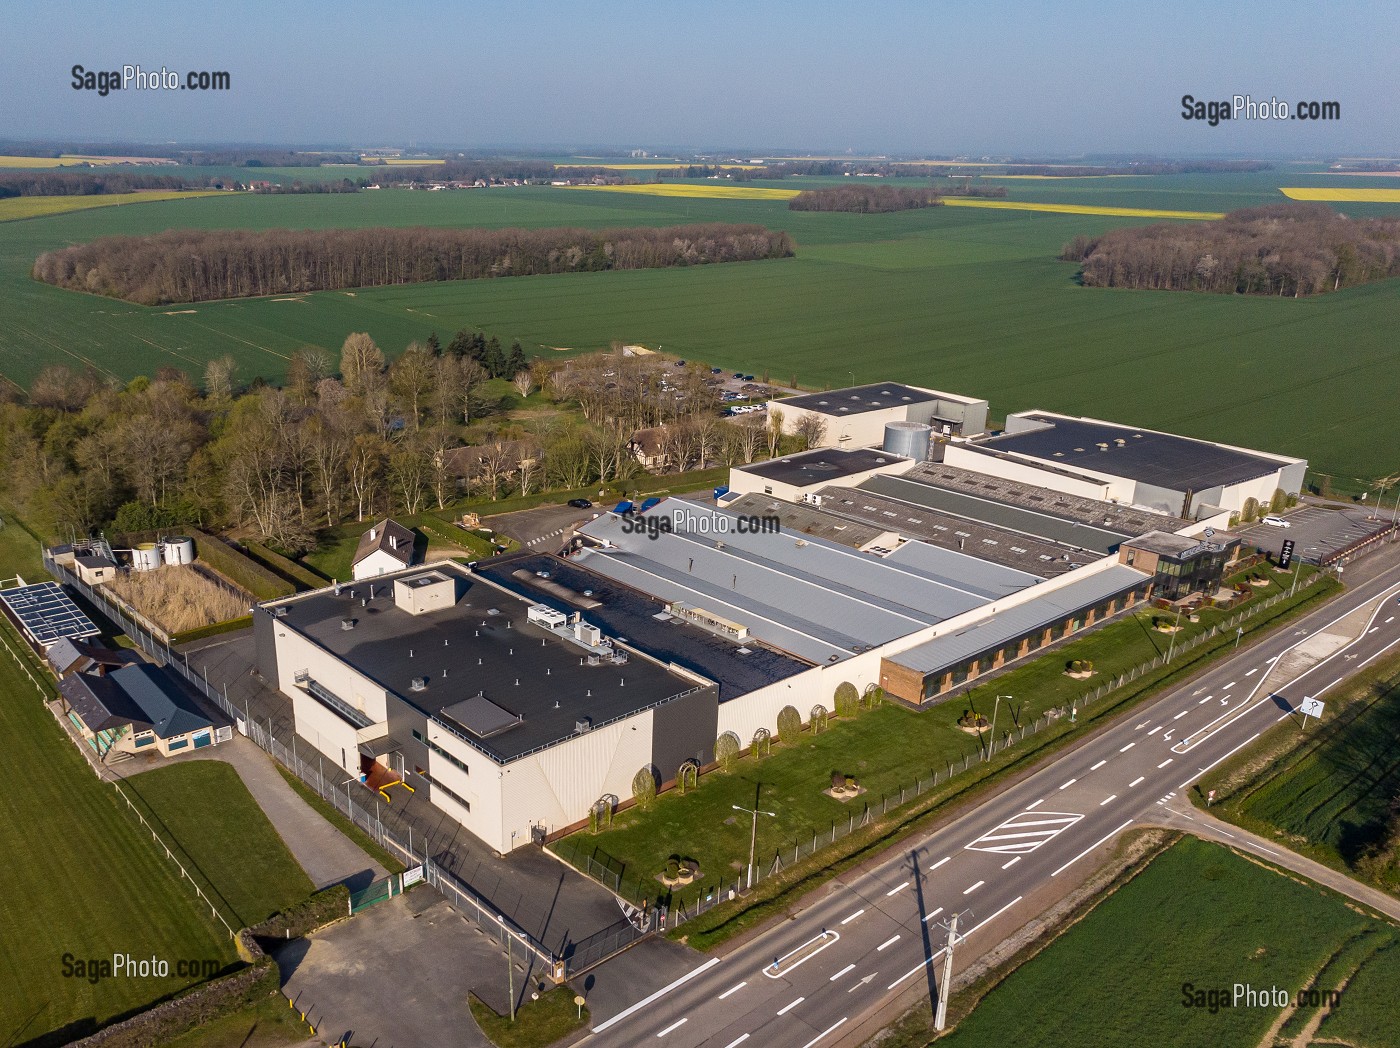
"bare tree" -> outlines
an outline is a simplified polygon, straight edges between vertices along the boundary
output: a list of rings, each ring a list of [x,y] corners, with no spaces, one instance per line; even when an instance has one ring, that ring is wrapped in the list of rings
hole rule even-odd
[[[391,392],[397,397],[411,428],[416,431],[421,423],[421,408],[431,393],[437,372],[437,361],[422,343],[412,342],[403,353],[389,368],[389,384]]]
[[[360,332],[349,335],[342,346],[340,371],[345,385],[353,394],[363,394],[368,384],[383,371],[385,364],[383,353],[368,334]]]
[[[784,419],[782,411],[776,408],[769,408],[766,435],[769,458],[776,456],[777,450],[782,440]]]
[[[512,379],[512,384],[522,399],[528,398],[535,388],[535,380],[530,370],[521,370]]]
[[[208,361],[204,370],[204,384],[207,397],[217,403],[227,402],[232,397],[237,366],[237,361],[229,354]]]
[[[803,414],[797,421],[795,428],[796,435],[800,438],[805,449],[821,447],[827,433],[827,420],[823,417],[814,413],[809,412]]]

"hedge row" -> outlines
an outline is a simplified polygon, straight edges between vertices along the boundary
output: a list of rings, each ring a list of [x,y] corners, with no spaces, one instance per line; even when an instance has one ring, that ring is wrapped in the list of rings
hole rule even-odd
[[[251,627],[253,620],[251,614],[170,635],[169,640],[170,645],[177,645]]]
[[[248,930],[256,937],[268,939],[300,938],[333,921],[348,914],[350,890],[343,884],[337,884],[315,893],[302,902],[276,914]]]
[[[466,552],[475,560],[490,556],[495,552],[489,539],[464,532],[453,525],[425,516],[418,522],[418,528],[429,535],[456,546]]]
[[[196,555],[210,567],[250,593],[260,602],[292,595],[295,591],[293,584],[283,579],[267,568],[222,540],[202,532],[193,532],[197,542]]]
[[[252,558],[299,588],[311,590],[320,589],[327,585],[327,581],[297,562],[279,554],[262,544],[254,541],[244,541],[242,545],[244,549]]]

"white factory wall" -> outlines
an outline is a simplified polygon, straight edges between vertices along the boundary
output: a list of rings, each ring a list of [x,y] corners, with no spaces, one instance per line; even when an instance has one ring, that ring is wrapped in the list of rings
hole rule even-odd
[[[496,769],[500,774],[499,821],[494,838],[481,834],[493,848],[503,852],[530,842],[532,826],[542,825],[548,833],[587,818],[589,808],[604,795],[613,794],[622,802],[632,799],[632,782],[638,771],[652,763],[653,713],[648,709],[629,718],[594,729]]]
[[[978,453],[956,443],[950,443],[944,446],[944,462],[948,465],[1013,481],[1049,488],[1073,495],[1104,501],[1115,501],[1133,504],[1135,486],[1132,481],[1092,472],[1076,465],[1075,472],[1085,475],[1082,480],[1004,456]]]
[[[352,777],[360,773],[360,754],[356,729],[301,689],[293,687],[285,689],[293,701],[297,733]]]
[[[432,750],[428,751],[428,770],[435,783],[440,783],[470,805],[469,810],[456,802],[442,790],[429,788],[433,803],[445,811],[495,850],[504,851],[500,844],[501,767],[484,754],[461,741],[430,719],[427,723],[427,736],[434,743],[455,756],[469,767],[465,772]]]
[[[304,671],[342,700],[362,712],[373,722],[387,721],[387,703],[384,689],[334,655],[278,620],[274,620],[278,676],[283,693],[295,698],[301,691],[295,684],[295,677]]]
[[[835,713],[834,692],[840,683],[850,681],[862,695],[867,687],[879,683],[879,675],[881,647],[828,666],[816,666],[798,675],[719,704],[718,735],[732,730],[743,747],[747,747],[758,729],[765,728],[776,737],[778,712],[790,704],[797,710],[803,722],[808,722],[814,705],[821,704],[831,716]]]
[[[848,448],[879,446],[883,443],[885,423],[895,421],[927,421],[932,409],[931,404],[913,406],[927,408],[922,418],[911,417],[909,405],[899,405],[877,410],[863,412],[847,417],[783,405],[781,401],[771,401],[768,407],[770,419],[774,410],[781,412],[784,432],[790,434],[796,433],[799,421],[807,416],[816,416],[826,422],[826,431],[818,446]]]
[[[1282,469],[1263,477],[1223,487],[1219,499],[1213,501],[1218,505],[1235,512],[1239,512],[1248,498],[1252,497],[1257,500],[1261,513],[1266,513],[1276,491],[1281,487],[1288,493]],[[1298,489],[1294,488],[1292,492],[1296,493]]]

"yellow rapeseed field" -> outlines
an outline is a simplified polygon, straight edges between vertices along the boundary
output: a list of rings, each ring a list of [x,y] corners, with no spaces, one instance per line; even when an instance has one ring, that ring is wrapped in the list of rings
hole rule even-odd
[[[101,156],[66,155],[58,157],[0,156],[0,168],[27,169],[45,169],[86,164],[97,166],[111,165],[127,163],[132,164],[154,161],[162,158]]]
[[[1400,203],[1400,189],[1378,188],[1333,188],[1283,187],[1279,190],[1290,199],[1302,201],[1346,202],[1369,202]]]
[[[981,198],[945,197],[944,204],[948,206],[967,207],[1028,211],[1063,214],[1176,219],[1209,220],[1222,218],[1224,213],[1214,212],[1173,210],[1014,201]]]
[[[121,194],[13,197],[0,200],[0,222],[39,217],[72,211],[126,204],[153,202],[220,195],[227,191],[210,190],[206,191],[143,191]]]
[[[625,171],[636,170],[672,170],[695,166],[717,167],[723,169],[731,169],[754,170],[762,168],[763,164],[742,164],[730,163],[718,164],[666,162],[650,163],[603,163],[581,160],[577,162],[553,164],[556,169],[583,167]]]
[[[383,158],[369,157],[362,157],[362,162],[370,166],[374,166],[378,164],[412,166],[444,165],[446,161],[440,158],[436,159],[430,159],[426,158],[420,159],[396,157]]]
[[[797,195],[799,190],[757,187],[678,183],[648,183],[644,184],[607,186],[574,186],[569,189],[638,194],[665,197],[764,200],[787,200]]]

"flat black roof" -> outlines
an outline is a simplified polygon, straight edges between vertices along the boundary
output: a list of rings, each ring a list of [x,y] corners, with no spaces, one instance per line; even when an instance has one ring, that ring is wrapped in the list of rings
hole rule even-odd
[[[984,447],[1038,458],[1049,462],[1119,476],[1176,491],[1197,492],[1220,485],[1234,484],[1276,472],[1282,463],[1196,439],[1101,422],[1033,413],[1022,417],[1048,424],[1044,428],[997,437],[982,443]]]
[[[830,483],[837,478],[848,476],[906,460],[900,456],[877,449],[854,449],[848,450],[824,448],[737,467],[744,472],[764,479],[797,486],[811,486]]]
[[[276,624],[296,629],[427,716],[435,716],[481,694],[520,723],[469,739],[473,745],[503,762],[575,735],[577,721],[588,717],[594,726],[632,714],[700,686],[636,654],[625,664],[584,665],[588,651],[527,620],[529,602],[454,566],[434,565],[434,569],[456,580],[459,598],[455,606],[415,616],[396,607],[393,580],[422,574],[422,567],[342,586],[339,597],[329,588],[277,604],[287,612]],[[427,678],[424,690],[413,691],[414,678]],[[342,619],[354,619],[353,629],[342,629]]]
[[[834,415],[850,415],[918,403],[925,403],[941,399],[938,394],[897,383],[881,383],[856,386],[826,392],[799,395],[781,400],[778,406],[798,408]]]
[[[718,682],[721,703],[810,669],[809,663],[750,640],[741,644],[664,614],[665,603],[572,562],[543,554],[521,554],[502,557],[477,566],[476,571],[533,601],[566,613],[579,611],[585,621],[666,663],[670,661]],[[563,599],[553,587],[545,588],[535,572],[549,572],[548,581],[581,596],[586,589],[591,595],[575,604]],[[595,600],[598,606],[584,607]]]

